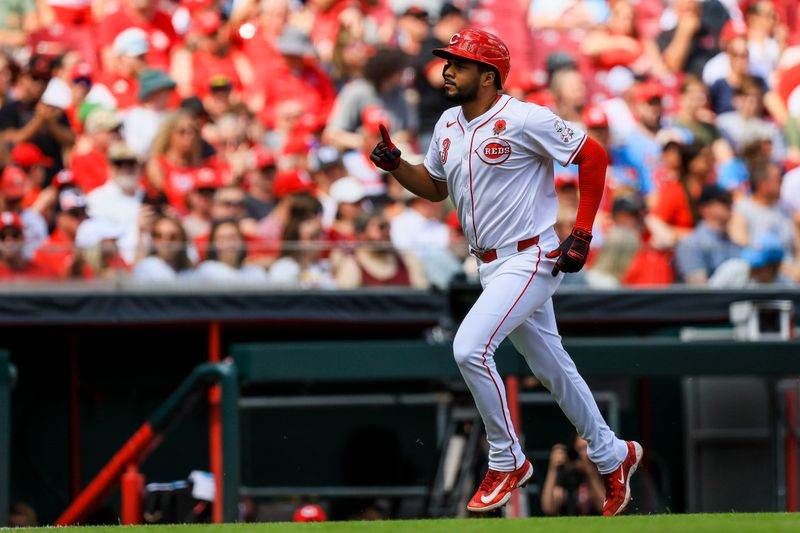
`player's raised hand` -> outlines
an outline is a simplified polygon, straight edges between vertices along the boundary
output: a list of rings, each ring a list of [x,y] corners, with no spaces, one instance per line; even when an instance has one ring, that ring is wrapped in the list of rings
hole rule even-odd
[[[400,163],[401,152],[391,141],[388,131],[384,125],[380,123],[379,127],[382,139],[375,147],[372,152],[370,158],[376,166],[384,170],[389,171],[397,169]]]
[[[560,270],[567,273],[579,272],[585,264],[588,254],[592,237],[591,232],[577,228],[573,228],[571,234],[554,250],[546,254],[546,258],[558,258],[551,274],[556,277]]]

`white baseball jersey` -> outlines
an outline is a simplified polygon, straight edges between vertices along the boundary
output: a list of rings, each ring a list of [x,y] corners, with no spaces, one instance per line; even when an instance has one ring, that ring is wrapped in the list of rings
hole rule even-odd
[[[437,124],[424,164],[433,179],[446,181],[468,241],[474,249],[510,248],[514,252],[487,263],[479,262],[479,275],[483,291],[460,325],[453,344],[454,356],[485,424],[489,446],[489,467],[498,471],[513,471],[524,467],[525,457],[510,416],[503,382],[496,369],[493,352],[507,336],[527,361],[533,372],[548,389],[581,436],[587,440],[589,457],[603,474],[614,471],[627,456],[627,446],[606,424],[587,385],[563,347],[557,330],[551,298],[563,276],[550,275],[556,260],[545,255],[559,246],[559,241],[552,227],[556,220],[558,205],[554,184],[553,161],[569,165],[585,142],[586,136],[545,108],[502,95],[487,112],[467,123],[459,106],[447,110]],[[518,253],[512,244],[534,236],[540,236],[538,244]]]
[[[469,122],[465,119],[460,106],[446,110],[436,125],[424,165],[434,179],[446,181],[467,240],[474,249],[491,249],[511,244],[540,234],[556,222],[558,206],[554,183],[553,160],[567,167],[585,142],[586,135],[558,117],[546,108],[502,95],[487,112]]]

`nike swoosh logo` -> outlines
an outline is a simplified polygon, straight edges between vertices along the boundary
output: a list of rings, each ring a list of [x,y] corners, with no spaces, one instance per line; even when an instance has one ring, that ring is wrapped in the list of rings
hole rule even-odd
[[[510,477],[510,475],[507,475],[500,484],[496,487],[494,491],[487,496],[482,494],[481,499],[482,503],[487,504],[491,503],[495,499],[496,499],[503,487],[506,483]]]
[[[447,122],[446,127],[448,128],[455,124],[458,121],[455,121],[451,122]]]
[[[621,474],[620,480],[619,480],[621,484],[624,484],[625,482],[624,470],[621,470]]]

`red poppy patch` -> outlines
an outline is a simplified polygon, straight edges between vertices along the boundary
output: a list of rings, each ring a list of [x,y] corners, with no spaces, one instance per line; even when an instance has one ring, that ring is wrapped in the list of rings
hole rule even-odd
[[[493,132],[495,135],[499,135],[506,131],[506,124],[505,120],[501,119],[496,121],[494,125]]]

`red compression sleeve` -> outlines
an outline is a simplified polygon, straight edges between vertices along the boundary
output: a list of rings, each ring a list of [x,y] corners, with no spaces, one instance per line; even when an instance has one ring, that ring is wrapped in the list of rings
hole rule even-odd
[[[580,197],[575,227],[590,232],[603,195],[606,172],[608,164],[608,156],[604,148],[592,138],[588,137],[583,146],[572,162],[579,166],[579,187]]]

